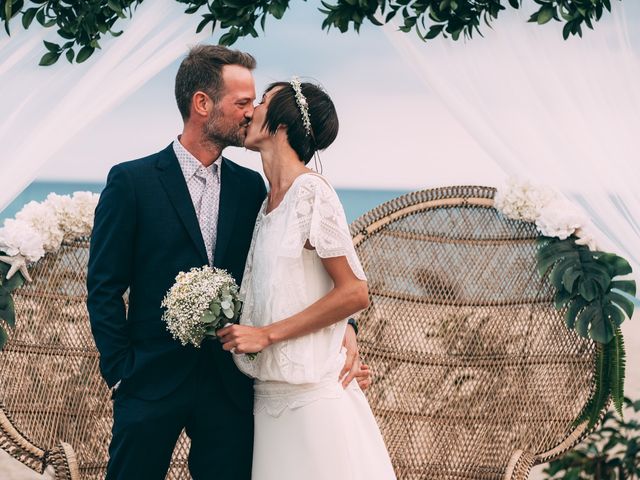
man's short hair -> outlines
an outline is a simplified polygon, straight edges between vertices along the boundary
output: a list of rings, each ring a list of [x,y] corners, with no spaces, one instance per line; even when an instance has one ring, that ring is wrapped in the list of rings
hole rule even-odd
[[[175,83],[175,95],[178,107],[184,120],[189,119],[191,102],[194,94],[198,91],[206,92],[215,102],[220,99],[224,91],[224,83],[222,77],[222,68],[226,65],[237,65],[252,70],[256,68],[256,61],[254,57],[247,53],[216,45],[197,45],[191,48],[187,56],[182,62],[177,73]]]

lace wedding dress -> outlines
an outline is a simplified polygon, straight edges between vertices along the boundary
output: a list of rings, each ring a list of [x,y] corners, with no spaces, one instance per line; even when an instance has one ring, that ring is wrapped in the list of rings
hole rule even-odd
[[[234,355],[235,362],[244,373],[256,379],[254,407],[255,434],[252,480],[393,480],[395,476],[381,434],[365,397],[355,381],[345,390],[337,379],[346,359],[342,342],[347,324],[344,320],[309,335],[271,345],[252,360],[245,355]],[[265,214],[266,200],[258,216],[240,295],[245,299],[240,323],[245,325],[264,326],[298,313],[328,293],[334,286],[320,259],[344,255],[357,278],[366,279],[354,249],[343,209],[336,194],[323,177],[317,174],[307,173],[296,178],[279,206],[270,213]],[[303,248],[308,240],[315,250]]]

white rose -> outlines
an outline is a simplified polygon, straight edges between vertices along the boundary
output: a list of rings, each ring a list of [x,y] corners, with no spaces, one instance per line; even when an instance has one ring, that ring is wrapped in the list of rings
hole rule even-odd
[[[557,196],[554,191],[548,188],[535,186],[527,181],[521,181],[514,178],[510,178],[503,187],[497,190],[494,200],[494,206],[506,216],[512,219],[533,222],[537,220],[540,215],[541,210],[548,204],[555,200]]]
[[[587,223],[586,219],[583,214],[574,207],[571,203],[562,200],[550,203],[541,210],[539,218],[536,221],[536,225],[539,231],[544,235],[550,237],[556,237],[562,240],[567,238],[575,232],[579,228]]]
[[[41,235],[45,251],[50,252],[57,250],[60,247],[65,233],[61,230],[56,212],[51,206],[45,203],[40,203],[33,201],[25,205],[16,216],[16,220],[27,223]]]
[[[39,232],[26,222],[12,219],[5,220],[4,226],[0,231],[0,250],[4,251],[8,256],[22,255],[29,261],[34,262],[43,257],[45,253],[43,245],[44,243],[43,239]]]
[[[591,251],[598,251],[598,244],[595,233],[592,228],[585,225],[576,229],[575,234],[579,238],[575,240],[575,244],[587,246]]]

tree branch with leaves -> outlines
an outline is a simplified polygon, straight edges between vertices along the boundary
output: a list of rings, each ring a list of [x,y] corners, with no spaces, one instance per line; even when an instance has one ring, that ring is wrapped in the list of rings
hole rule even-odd
[[[441,36],[457,40],[461,37],[470,39],[475,34],[482,35],[482,23],[490,28],[501,12],[507,8],[520,9],[525,0],[333,0],[333,3],[323,0],[319,9],[324,16],[321,28],[328,31],[333,27],[343,33],[352,30],[358,32],[365,23],[381,26],[395,20],[403,32],[415,31],[420,38],[425,41]],[[0,0],[0,18],[7,34],[11,34],[12,20],[20,16],[25,30],[37,24],[45,28],[55,28],[60,42],[44,41],[46,51],[40,61],[41,66],[53,65],[63,54],[69,62],[83,63],[98,49],[104,36],[118,36],[123,32],[115,29],[115,24],[121,19],[132,17],[143,0],[89,0],[80,2],[64,0]],[[213,33],[222,32],[219,43],[223,45],[233,45],[238,39],[249,36],[259,37],[258,30],[265,31],[267,19],[281,20],[290,6],[290,0],[175,0],[185,6],[185,14],[202,14],[202,20],[196,29],[198,33],[208,27]],[[526,0],[537,4],[537,10],[530,16],[529,21],[542,25],[553,20],[564,23],[563,38],[583,34],[583,26],[593,29],[594,23],[601,19],[605,11],[611,11],[611,0]]]

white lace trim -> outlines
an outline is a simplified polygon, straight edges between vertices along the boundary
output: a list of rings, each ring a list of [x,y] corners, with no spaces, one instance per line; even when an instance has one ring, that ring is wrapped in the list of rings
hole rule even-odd
[[[336,381],[327,381],[322,383],[312,384],[292,384],[280,382],[256,382],[254,386],[254,414],[264,411],[269,415],[273,417],[279,417],[286,409],[295,409],[303,407],[321,399],[338,399],[344,394],[344,390],[340,383]]]

